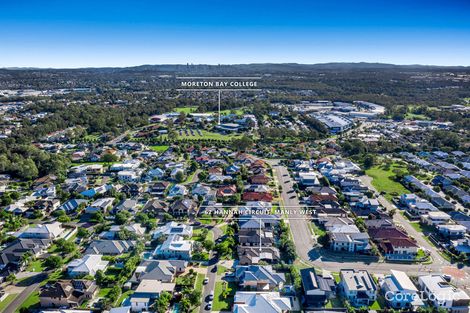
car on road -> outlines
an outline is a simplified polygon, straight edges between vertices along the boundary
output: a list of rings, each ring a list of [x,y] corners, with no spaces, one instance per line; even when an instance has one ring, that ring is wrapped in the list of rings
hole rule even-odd
[[[212,304],[210,303],[208,303],[205,308],[208,312],[209,311],[212,309]]]
[[[203,284],[206,285],[209,281],[208,277],[207,279],[206,277],[203,281]]]
[[[211,270],[211,272],[217,272],[217,268],[218,269],[216,264]]]
[[[293,199],[297,196],[293,195],[289,197],[291,198],[289,199]]]
[[[214,298],[214,293],[212,290],[211,292],[207,297],[208,301],[206,301],[210,303]]]

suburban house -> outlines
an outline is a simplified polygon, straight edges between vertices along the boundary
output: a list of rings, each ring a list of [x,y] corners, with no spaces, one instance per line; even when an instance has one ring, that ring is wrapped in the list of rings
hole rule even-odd
[[[160,245],[155,249],[154,254],[157,257],[161,257],[167,259],[172,259],[189,260],[191,259],[193,242],[189,240],[185,240],[182,236],[174,234],[168,236],[168,238]]]
[[[237,266],[235,270],[235,278],[238,283],[240,287],[250,290],[267,291],[271,291],[277,288],[282,289],[283,285],[285,282],[285,278],[284,274],[275,272],[272,268],[272,266],[267,265],[263,266],[259,265],[251,265],[249,266]]]
[[[375,301],[377,297],[377,287],[374,280],[369,273],[365,270],[359,270],[347,269],[340,271],[341,283],[340,282],[341,289],[344,295],[348,300],[350,304],[356,307],[367,306],[371,305]]]
[[[115,199],[110,197],[108,198],[102,198],[95,200],[92,204],[88,206],[85,210],[86,213],[93,214],[99,212],[104,213],[102,212],[107,212],[109,208],[111,208]]]
[[[247,292],[237,291],[234,298],[233,312],[236,313],[259,312],[268,313],[282,313],[290,311],[292,308],[291,298],[280,296],[280,292]]]
[[[144,235],[146,230],[146,228],[137,223],[132,223],[134,224],[126,225],[113,225],[110,229],[99,234],[99,238],[109,240],[118,239],[118,233],[124,230],[139,237]]]
[[[379,241],[379,246],[385,255],[386,258],[390,260],[414,260],[418,252],[419,247],[416,242],[409,238],[387,238]]]
[[[427,275],[418,277],[418,282],[420,290],[424,292],[428,300],[429,298],[435,308],[443,308],[448,310],[452,313],[468,313],[470,305],[470,298],[466,292],[454,286],[448,282],[440,275],[434,275]]]
[[[90,254],[113,255],[119,255],[125,253],[129,251],[134,247],[135,243],[134,241],[116,240],[94,240],[85,251],[85,254]]]
[[[266,185],[270,180],[271,179],[267,176],[263,174],[262,175],[258,175],[252,176],[249,178],[250,183],[253,184],[259,184]]]
[[[150,185],[148,188],[148,193],[155,196],[163,196],[166,192],[170,184],[169,182],[162,181],[160,182],[155,182],[151,184]]]
[[[145,213],[150,215],[148,216],[157,217],[163,217],[164,214],[169,212],[169,208],[167,204],[161,200],[160,200],[156,198],[152,198],[154,199],[149,199],[144,206],[142,210]]]
[[[66,212],[66,214],[69,214],[76,211],[80,206],[81,204],[86,203],[87,203],[87,200],[83,199],[70,199],[61,205],[58,209]]]
[[[224,198],[232,196],[237,192],[237,190],[235,185],[229,185],[227,186],[223,186],[218,188],[216,193],[216,197],[219,198]]]
[[[153,303],[160,295],[164,291],[168,292],[172,294],[175,287],[175,283],[166,283],[158,280],[146,279],[141,281],[135,291],[132,295],[130,299],[131,309],[132,312],[148,312],[149,308]]]
[[[179,274],[184,272],[188,264],[185,260],[143,260],[136,269],[130,281],[137,283],[143,280],[158,280],[162,282],[173,282],[175,277]]]
[[[182,236],[191,237],[193,233],[193,227],[189,225],[184,224],[173,221],[171,221],[162,226],[158,227],[153,233],[153,237],[154,239],[158,238],[163,235],[174,235],[174,234]]]
[[[319,173],[313,172],[300,172],[298,175],[300,184],[307,187],[310,186],[319,186],[321,185],[319,181]]]
[[[28,252],[32,257],[36,257],[46,252],[47,248],[50,244],[52,240],[42,239],[27,239],[21,238],[12,242],[0,251],[0,270],[4,268],[9,268],[14,271],[21,271],[25,264],[23,257]]]
[[[428,214],[424,215],[421,216],[421,222],[426,225],[435,226],[443,224],[447,224],[450,222],[451,218],[447,213],[440,211],[437,211],[433,212],[429,212]]]
[[[196,214],[197,204],[194,200],[190,199],[179,199],[181,200],[176,200],[172,205],[171,203],[170,209],[169,211],[171,215],[176,216],[192,216]]]
[[[266,247],[244,246],[239,245],[237,248],[237,252],[239,260],[239,265],[244,265],[259,264],[260,262],[275,263],[280,259],[280,252],[276,247],[272,246]]]
[[[270,193],[264,192],[244,192],[242,196],[242,200],[245,201],[258,201],[271,202],[273,201],[273,197]]]
[[[82,280],[60,280],[51,285],[47,285],[42,288],[39,295],[40,305],[44,308],[49,308],[53,307],[58,308],[75,308],[92,299],[97,294],[98,288],[94,281]]]
[[[60,222],[52,222],[54,223],[41,224],[31,227],[30,227],[18,235],[19,238],[38,239],[45,239],[54,240],[59,238],[63,234],[64,230]]]
[[[71,261],[67,266],[67,271],[70,277],[80,277],[89,275],[94,276],[98,270],[105,271],[109,263],[108,261],[102,260],[102,255],[97,255],[89,254],[81,258]]]
[[[391,275],[387,275],[384,279],[380,281],[381,288],[386,300],[391,307],[395,309],[409,309],[414,311],[420,307],[424,307],[424,303],[418,294],[418,290],[406,273],[401,271],[391,270]]]
[[[438,231],[443,237],[451,239],[456,239],[463,238],[467,231],[467,229],[465,226],[458,224],[442,224],[437,226]]]
[[[317,307],[322,306],[330,299],[336,297],[336,285],[334,277],[330,273],[325,271],[320,275],[317,274],[314,268],[308,268],[300,270],[302,285],[304,293],[304,299],[305,301],[304,306],[309,307]]]
[[[125,199],[121,201],[112,209],[112,213],[115,214],[121,211],[126,211],[134,213],[136,213],[136,208],[137,204],[138,204],[136,200],[129,199]]]
[[[354,225],[335,225],[328,230],[328,234],[330,239],[330,246],[333,251],[365,252],[368,252],[371,248],[369,244],[369,234],[360,232],[358,228]]]
[[[188,194],[188,190],[187,189],[184,185],[176,184],[169,189],[168,194],[168,198],[173,198],[179,196],[184,196]]]

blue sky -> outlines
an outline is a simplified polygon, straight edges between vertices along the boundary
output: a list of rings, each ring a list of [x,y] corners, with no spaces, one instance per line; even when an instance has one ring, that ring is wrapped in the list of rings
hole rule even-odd
[[[239,0],[235,1],[136,0],[132,1],[82,0],[49,0],[45,1],[19,0],[15,1],[0,1],[0,67],[28,66],[41,67],[77,67],[128,66],[146,64],[173,64],[177,63],[216,64],[283,62],[312,63],[337,62],[378,62],[403,64],[470,65],[470,0],[406,0],[366,0],[346,1],[342,0],[278,1]]]

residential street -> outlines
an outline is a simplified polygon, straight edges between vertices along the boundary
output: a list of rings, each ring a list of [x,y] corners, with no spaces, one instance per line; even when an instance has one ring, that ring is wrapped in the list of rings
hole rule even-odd
[[[207,312],[211,312],[205,309],[207,304],[206,300],[210,293],[214,291],[217,273],[215,266],[218,262],[218,256],[212,251],[210,255],[209,265],[207,268],[206,278],[208,278],[208,283],[204,286],[202,294],[202,298],[199,312],[202,313]],[[216,226],[210,229],[214,232],[214,240],[216,240],[223,235],[221,230]]]
[[[396,206],[391,203],[386,198],[380,195],[376,198],[382,206],[388,211],[395,209],[398,210],[394,216],[395,223],[401,225],[405,229],[408,234],[416,240],[420,247],[421,247],[429,251],[433,260],[433,264],[447,265],[451,264],[441,256],[437,251],[436,247],[430,243],[424,238],[422,233],[418,232],[409,222],[404,216],[402,216]],[[365,175],[359,177],[362,183],[372,190],[377,193],[377,191],[371,183],[372,179],[371,177]]]
[[[435,249],[429,249],[433,257],[433,263],[428,265],[416,264],[408,264],[377,262],[370,262],[367,260],[354,260],[354,255],[350,254],[346,254],[342,257],[321,254],[319,248],[314,248],[315,242],[308,224],[310,219],[302,215],[289,215],[289,221],[294,242],[298,256],[302,262],[309,265],[336,272],[346,268],[363,269],[375,273],[381,274],[390,273],[391,268],[398,270],[405,271],[411,275],[415,275],[436,272],[440,273],[449,270],[449,271],[456,270],[456,267],[451,265],[438,254]],[[299,200],[296,194],[287,192],[292,189],[293,182],[291,176],[283,176],[289,173],[286,167],[278,164],[278,160],[268,160],[275,171],[276,178],[283,190],[281,195],[286,208],[300,207]],[[397,222],[412,229],[409,233],[416,238],[420,244],[424,241],[427,244],[422,244],[426,248],[431,247],[413,227],[400,219],[396,213]],[[391,204],[383,198],[378,200],[385,203],[389,208]],[[468,277],[470,270],[465,267],[466,277]],[[464,284],[466,279],[465,277],[459,284]]]
[[[31,294],[35,292],[38,288],[41,282],[46,278],[49,273],[48,272],[44,272],[39,274],[35,276],[33,280],[34,282],[30,285],[28,286],[19,294],[16,297],[5,309],[3,313],[14,313],[23,303],[28,297]]]
[[[296,246],[299,257],[305,261],[314,260],[318,258],[319,256],[313,248],[316,243],[305,215],[295,213],[288,215],[288,220],[293,237],[294,242]],[[279,165],[275,165],[279,163],[277,162],[272,163],[278,184],[282,187],[282,191],[281,195],[285,209],[298,209],[301,207],[296,193],[294,192],[289,193],[289,191],[293,190],[293,186],[294,182],[290,176],[286,167]]]

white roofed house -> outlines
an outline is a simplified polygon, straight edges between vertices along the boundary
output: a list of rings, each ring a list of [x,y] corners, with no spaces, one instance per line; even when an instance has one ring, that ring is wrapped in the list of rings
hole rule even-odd
[[[319,177],[320,174],[315,172],[301,172],[297,175],[299,176],[299,182],[304,186],[320,186]]]
[[[113,225],[108,231],[104,231],[98,236],[102,239],[109,239],[107,240],[120,239],[118,234],[122,231],[126,231],[135,236],[136,238],[141,237],[145,234],[146,228],[139,224],[137,223],[133,223],[135,224],[127,225]]]
[[[189,240],[185,240],[182,236],[174,234],[168,236],[168,238],[160,245],[155,249],[154,254],[157,257],[162,257],[166,259],[173,259],[190,260],[192,255],[193,241]]]
[[[27,229],[18,235],[19,238],[40,239],[47,239],[54,240],[59,238],[64,232],[64,230],[60,222],[52,222],[54,223],[41,224],[31,227]]]
[[[442,225],[437,225],[438,232],[444,237],[452,239],[456,239],[463,238],[466,233],[467,229],[465,226],[458,224],[440,224]]]
[[[139,181],[141,177],[140,172],[139,172],[136,170],[126,170],[122,171],[119,171],[117,175],[118,179],[119,180],[125,182],[135,182]]]
[[[85,212],[91,214],[99,212],[105,213],[112,206],[115,199],[116,198],[109,198],[102,198],[98,199],[95,201],[85,209]]]
[[[369,234],[360,232],[358,228],[354,225],[334,225],[328,232],[330,240],[330,246],[333,251],[365,252],[370,251],[371,247],[369,243]]]
[[[440,211],[430,211],[432,212],[428,212],[428,214],[424,215],[421,216],[421,222],[428,225],[435,226],[448,223],[451,219],[451,218],[447,213]]]
[[[261,312],[266,313],[282,313],[287,312],[292,310],[292,303],[290,298],[281,296],[279,292],[247,292],[237,291],[234,298],[233,313],[257,313]]]
[[[89,275],[94,276],[98,270],[105,271],[107,267],[109,262],[102,259],[102,255],[89,254],[81,258],[73,260],[67,265],[67,269],[68,273],[71,277],[76,277],[85,276]]]
[[[131,308],[132,312],[139,312],[148,311],[150,307],[153,303],[160,295],[164,291],[168,292],[172,294],[175,287],[175,283],[171,283],[163,282],[159,280],[155,279],[145,279],[140,282],[135,291],[130,298]]]
[[[443,308],[448,310],[452,313],[469,313],[470,298],[467,293],[448,282],[440,275],[427,275],[425,276],[420,276],[418,279],[419,288],[430,301],[435,308]]]
[[[164,225],[157,228],[153,233],[153,238],[156,239],[163,235],[174,235],[174,234],[182,236],[191,237],[193,233],[193,227],[189,225],[184,224],[173,221],[171,221]]]
[[[388,275],[383,279],[379,282],[383,293],[388,304],[395,309],[408,309],[415,310],[420,307],[424,307],[425,304],[418,294],[418,290],[406,273],[401,271],[391,270],[391,275]]]
[[[340,285],[344,295],[351,304],[352,305],[357,307],[364,306],[368,306],[372,304],[377,298],[377,287],[372,277],[367,271],[363,270],[358,270],[349,269],[345,270],[341,270],[340,273],[341,281]]]

